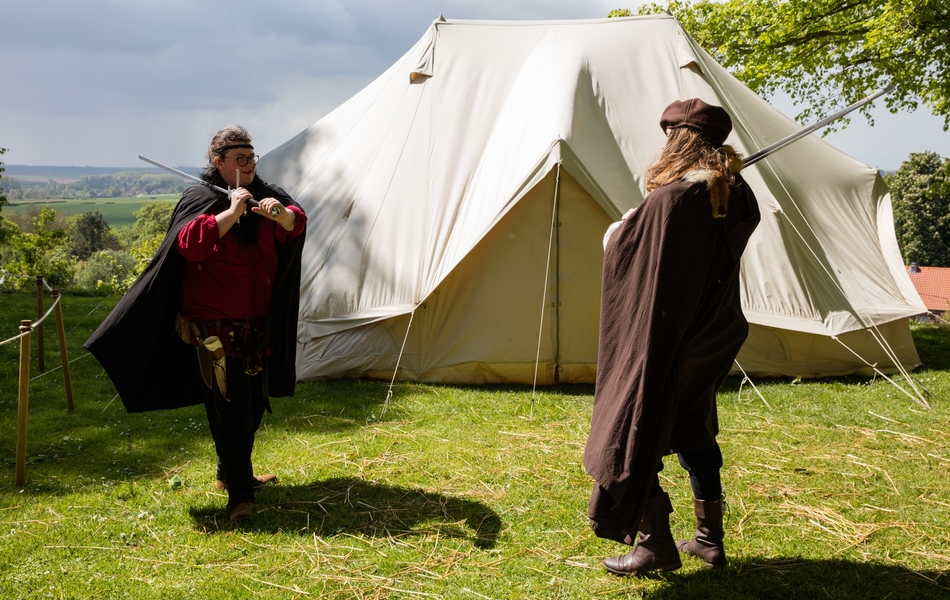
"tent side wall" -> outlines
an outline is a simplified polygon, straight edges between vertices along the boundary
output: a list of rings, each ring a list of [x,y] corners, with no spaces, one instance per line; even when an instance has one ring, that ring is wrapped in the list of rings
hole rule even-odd
[[[299,352],[298,379],[326,377],[368,377],[390,381],[399,363],[398,380],[450,383],[531,383],[555,384],[555,364],[559,383],[591,383],[595,380],[599,318],[600,277],[603,255],[600,238],[611,220],[569,172],[549,172],[472,250],[416,311],[311,340]],[[856,349],[864,359],[886,373],[896,372],[894,363],[869,331],[855,331],[832,337],[751,324],[750,334],[736,361],[747,374],[757,376],[797,376],[808,377],[874,373],[847,348]],[[920,364],[906,318],[878,326],[879,337],[886,340],[904,367],[911,368]],[[543,301],[545,312],[537,374],[535,364]],[[552,248],[545,295],[545,268],[550,240]],[[558,202],[552,239],[551,223],[556,197]]]
[[[749,336],[735,361],[743,368],[733,367],[732,375],[744,374],[754,377],[823,377],[850,375],[874,376],[875,368],[884,373],[896,373],[898,369],[882,349],[870,354],[868,348],[880,347],[868,331],[854,331],[837,336],[848,348],[860,348],[861,355],[873,366],[857,366],[861,361],[843,345],[831,337],[754,325],[749,325]],[[367,377],[387,381],[392,379],[401,343],[409,321],[409,314],[316,340],[307,347],[308,374],[298,373],[300,379]],[[500,365],[476,361],[432,368],[424,373],[410,367],[413,357],[404,356],[396,379],[400,381],[419,381],[445,383],[533,383],[534,362],[511,363]],[[921,365],[910,331],[908,319],[900,319],[877,327],[881,336],[890,341],[891,347],[906,370]],[[593,383],[596,376],[597,363],[561,364],[560,382],[565,383]],[[545,385],[554,383],[548,359],[538,366],[538,383]],[[332,341],[333,347],[325,355],[321,354]]]
[[[778,376],[816,377],[853,375],[872,376],[875,368],[887,374],[898,372],[893,361],[867,331],[849,332],[835,338],[751,324],[749,337],[739,353],[733,373],[759,377]],[[365,377],[386,380],[392,379],[402,341],[409,322],[409,314],[311,341],[300,355],[302,363],[306,363],[307,372],[297,371],[300,379]],[[450,383],[532,383],[535,370],[534,362],[495,364],[476,360],[452,365],[434,365],[424,372],[419,370],[418,355],[404,355],[396,380]],[[901,319],[878,327],[879,335],[888,340],[890,347],[906,369],[911,369],[921,364],[910,333],[909,320]],[[559,381],[566,383],[592,383],[596,375],[596,363],[561,363]],[[553,384],[552,361],[544,359],[538,369],[538,384]],[[871,366],[859,366],[860,360],[847,348],[858,349]],[[877,352],[869,352],[874,347],[880,348]]]
[[[892,359],[875,337],[885,340],[888,346],[904,368],[910,370],[921,364],[909,327],[909,319],[903,318],[877,326],[874,333],[867,330],[852,331],[833,337],[751,324],[749,336],[740,351],[736,361],[741,368],[734,366],[732,373],[739,374],[743,371],[749,376],[787,376],[810,377],[854,375],[874,376],[874,369],[870,365],[885,373],[895,373],[899,371]]]

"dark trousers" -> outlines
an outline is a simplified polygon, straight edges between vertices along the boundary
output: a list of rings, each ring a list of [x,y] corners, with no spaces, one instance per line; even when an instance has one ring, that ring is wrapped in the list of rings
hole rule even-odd
[[[255,501],[253,470],[251,458],[256,431],[260,425],[267,402],[263,393],[264,381],[264,371],[252,376],[244,372],[242,359],[226,357],[226,377],[228,392],[228,401],[221,397],[219,393],[208,390],[205,403],[206,413],[217,453],[219,465],[218,477],[227,482],[229,498],[229,509],[241,503]]]
[[[688,472],[694,499],[717,501],[722,495],[722,490],[720,470],[723,464],[722,453],[717,443],[711,447],[703,450],[678,453],[678,463]],[[659,480],[658,474],[654,480],[650,494],[651,498],[663,493]],[[664,468],[661,460],[657,470],[658,473]]]
[[[261,424],[266,407],[266,402],[257,402],[252,404],[252,417],[255,435]],[[227,478],[220,454],[217,458],[216,475],[216,479],[222,481],[226,482]]]

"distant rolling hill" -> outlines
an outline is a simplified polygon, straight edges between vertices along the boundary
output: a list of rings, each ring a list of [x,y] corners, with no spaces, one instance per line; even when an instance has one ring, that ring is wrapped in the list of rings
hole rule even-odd
[[[180,197],[176,195],[166,195],[78,200],[74,199],[64,200],[19,200],[3,208],[3,212],[27,213],[38,208],[49,207],[68,216],[90,212],[99,212],[111,227],[120,227],[133,225],[136,219],[134,212],[141,208],[143,202],[156,200],[172,202],[177,202]]]
[[[99,167],[57,166],[9,165],[4,165],[5,172],[1,175],[15,178],[22,182],[45,182],[51,179],[59,183],[66,183],[79,180],[82,176],[109,174],[121,172],[140,172],[158,174],[167,174],[168,172],[156,167]],[[189,167],[177,166],[173,168],[197,176],[201,171],[202,167]]]

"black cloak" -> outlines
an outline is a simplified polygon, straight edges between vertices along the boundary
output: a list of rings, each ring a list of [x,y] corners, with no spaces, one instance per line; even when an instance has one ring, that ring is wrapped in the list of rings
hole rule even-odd
[[[194,346],[184,343],[175,330],[175,317],[181,306],[181,285],[185,260],[176,249],[177,235],[184,226],[201,214],[211,214],[216,202],[227,203],[226,196],[203,185],[195,185],[185,190],[173,213],[170,226],[155,256],[115,308],[84,345],[99,361],[113,382],[128,412],[137,412],[184,407],[203,403],[203,383],[198,370]],[[306,232],[278,246],[278,264],[263,342],[273,350],[267,358],[266,395],[275,397],[292,396],[295,388],[296,335],[302,250]],[[257,200],[273,197],[286,206],[300,207],[285,191],[256,177],[246,188]],[[263,218],[251,213],[252,218]]]
[[[713,219],[708,184],[712,174],[697,170],[683,179],[654,190],[612,235],[605,251],[598,364],[591,432],[585,450],[584,464],[596,483],[588,514],[596,535],[632,545],[661,457],[672,452],[700,450],[713,447],[718,430],[715,397],[749,331],[740,304],[739,260],[760,217],[754,195],[738,174],[736,186],[730,188],[727,215]]]

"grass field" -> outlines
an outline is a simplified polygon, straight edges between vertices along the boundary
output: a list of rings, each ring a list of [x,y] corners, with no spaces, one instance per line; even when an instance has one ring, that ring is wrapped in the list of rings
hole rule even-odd
[[[726,523],[729,569],[711,573],[689,559],[679,571],[630,580],[605,574],[599,561],[625,548],[593,537],[585,518],[591,483],[581,464],[592,404],[591,386],[555,386],[536,394],[521,386],[396,385],[389,411],[382,413],[388,384],[370,381],[302,382],[294,399],[275,399],[258,438],[254,457],[258,472],[277,472],[281,485],[263,488],[254,520],[231,526],[224,511],[227,497],[212,488],[214,454],[201,407],[132,415],[125,412],[108,378],[80,345],[114,305],[116,299],[66,298],[64,304],[77,410],[68,415],[60,372],[39,374],[33,361],[26,486],[14,486],[17,344],[0,345],[0,525],[0,597],[7,598],[698,598],[771,598],[938,599],[950,594],[950,330],[919,325],[913,332],[925,366],[914,377],[930,391],[932,410],[923,410],[881,379],[756,380],[771,409],[737,379],[729,379],[719,398],[725,489],[730,508]],[[688,481],[673,459],[661,475],[674,503],[673,528],[678,537],[689,536],[693,526]],[[0,298],[0,340],[16,334],[19,320],[35,313],[35,297],[3,294]],[[46,327],[47,370],[59,364],[53,327]]]
[[[180,194],[145,197],[104,198],[89,200],[51,200],[35,201],[19,200],[5,207],[4,211],[19,213],[26,213],[35,207],[48,207],[53,208],[68,216],[90,212],[99,212],[112,227],[119,227],[132,225],[137,220],[133,213],[139,209],[144,201],[155,200],[162,200],[172,202],[178,202]]]

